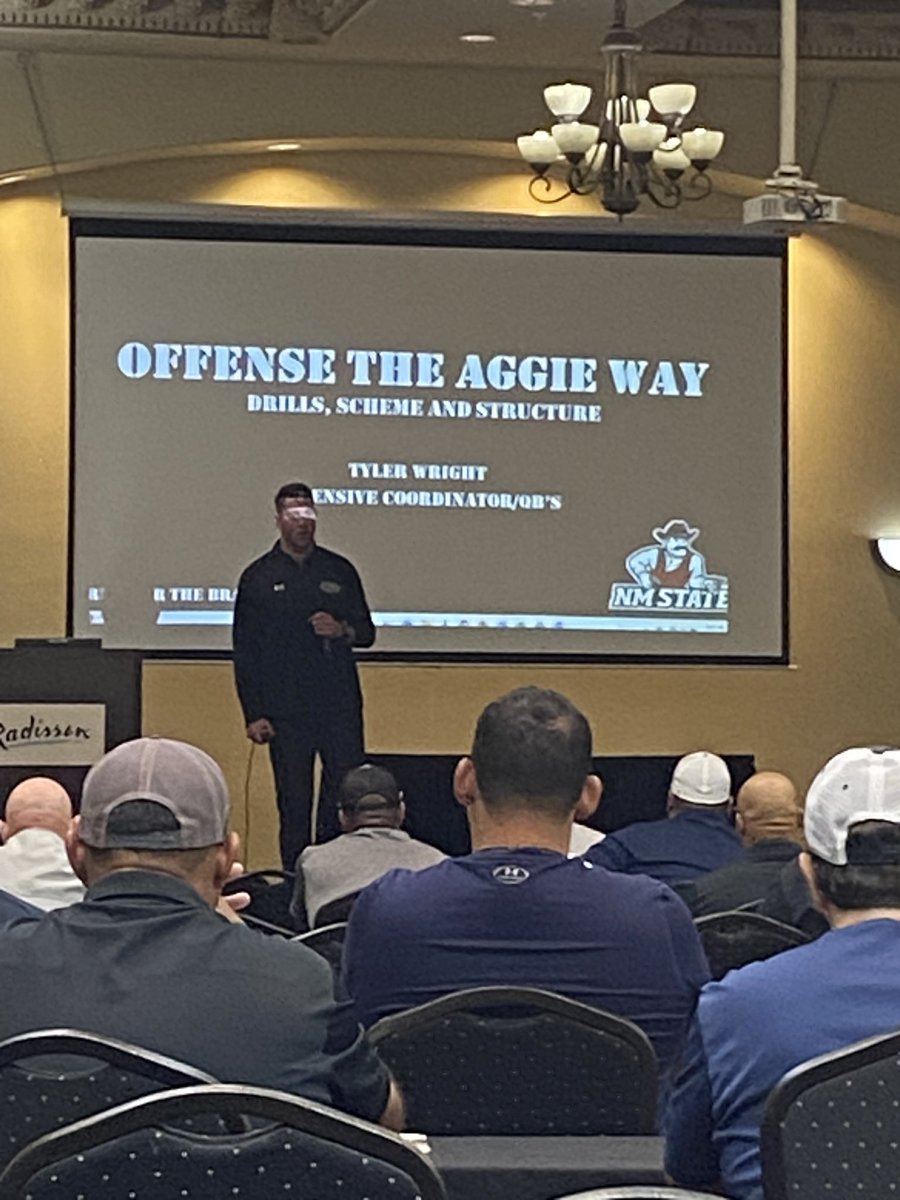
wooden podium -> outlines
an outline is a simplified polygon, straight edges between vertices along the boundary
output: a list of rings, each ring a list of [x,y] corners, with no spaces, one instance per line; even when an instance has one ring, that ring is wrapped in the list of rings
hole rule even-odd
[[[141,734],[141,653],[131,650],[103,650],[99,639],[19,639],[12,650],[0,650],[0,799],[3,803],[11,788],[24,778],[42,774],[58,780],[68,790],[77,808],[83,779],[91,763],[107,749]]]

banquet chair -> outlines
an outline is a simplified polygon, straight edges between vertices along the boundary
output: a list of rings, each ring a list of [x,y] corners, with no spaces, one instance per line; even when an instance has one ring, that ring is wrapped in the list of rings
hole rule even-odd
[[[644,1185],[604,1187],[561,1197],[557,1200],[721,1200],[721,1195],[679,1188],[675,1186],[655,1187]]]
[[[314,928],[320,928],[331,924],[348,922],[355,902],[360,893],[357,891],[332,901],[321,907],[316,914],[314,922]]]
[[[315,951],[327,960],[336,972],[340,969],[343,944],[347,926],[347,922],[336,922],[330,925],[318,926],[309,932],[297,935],[291,939],[297,943],[302,944]]]
[[[761,1137],[763,1180],[766,1200],[820,1200],[824,1196],[884,1198],[900,1189],[900,1118],[900,1032],[859,1041],[851,1046],[813,1059],[787,1072],[770,1094],[764,1112]]]
[[[697,918],[694,923],[703,944],[713,979],[719,980],[729,971],[755,961],[761,961],[783,951],[808,942],[809,936],[799,930],[756,912],[741,909]]]
[[[653,1049],[642,1029],[625,1019],[541,989],[512,987],[480,987],[447,995],[402,1013],[382,1018],[369,1031],[369,1038],[400,1083],[406,1101],[408,1128],[434,1135],[484,1135],[653,1134],[658,1070]]]
[[[249,915],[254,919],[293,933],[293,922],[290,912],[290,903],[296,878],[292,872],[273,869],[266,869],[246,873],[226,883],[222,890],[225,895],[246,891],[250,896],[250,905],[240,913],[242,917]]]
[[[378,1127],[312,1102],[263,1088],[235,1085],[211,1085],[185,1088],[135,1100],[42,1137],[18,1154],[0,1178],[0,1195],[7,1200],[72,1200],[77,1196],[141,1197],[150,1200],[174,1197],[237,1197],[241,1200],[268,1200],[285,1195],[305,1200],[447,1200],[438,1172],[420,1152]],[[184,1128],[184,1120],[212,1116],[251,1123],[244,1133],[212,1136]]]
[[[0,1167],[4,1166],[23,1146],[50,1131],[145,1094],[187,1085],[216,1082],[211,1076],[188,1065],[117,1040],[72,1030],[56,1029],[20,1035],[0,1042]]]

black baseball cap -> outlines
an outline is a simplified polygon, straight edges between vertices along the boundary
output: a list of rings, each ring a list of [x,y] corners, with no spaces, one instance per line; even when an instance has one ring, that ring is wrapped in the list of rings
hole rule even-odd
[[[396,780],[390,771],[374,764],[364,764],[350,770],[344,777],[341,787],[338,805],[344,812],[355,812],[361,809],[372,809],[386,807],[394,808],[400,806],[401,794]]]

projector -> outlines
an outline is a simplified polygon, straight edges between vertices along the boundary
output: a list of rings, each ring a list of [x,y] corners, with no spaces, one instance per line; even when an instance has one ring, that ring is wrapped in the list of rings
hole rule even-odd
[[[847,201],[844,197],[823,195],[816,192],[795,191],[790,193],[771,192],[746,200],[743,205],[743,221],[744,225],[765,223],[770,224],[798,223],[815,224],[843,224],[847,218]]]

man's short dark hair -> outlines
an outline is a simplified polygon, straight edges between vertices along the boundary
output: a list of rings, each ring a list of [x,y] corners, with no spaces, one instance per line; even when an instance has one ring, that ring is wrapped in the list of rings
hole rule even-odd
[[[302,482],[291,482],[281,486],[275,495],[274,502],[276,510],[280,510],[284,502],[289,499],[302,499],[312,501],[313,497],[312,489],[306,484]]]
[[[478,719],[471,754],[480,793],[487,807],[515,808],[523,798],[534,808],[559,818],[572,813],[592,766],[590,728],[584,715],[565,697],[555,691],[529,686],[511,692],[488,705]]]
[[[891,822],[868,821],[850,829],[847,838],[847,865],[837,866],[812,854],[813,872],[817,886],[827,901],[838,909],[850,911],[871,908],[900,907],[900,825]]]

